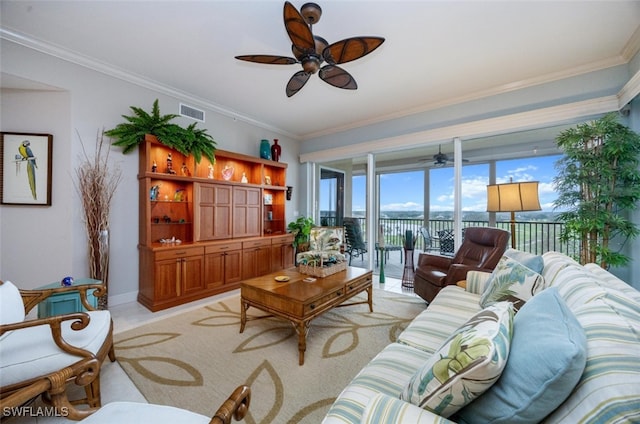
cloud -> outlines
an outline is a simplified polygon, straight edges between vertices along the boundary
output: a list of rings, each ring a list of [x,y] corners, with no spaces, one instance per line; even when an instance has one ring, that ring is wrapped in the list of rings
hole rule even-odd
[[[409,201],[410,202],[398,203],[392,203],[381,205],[380,209],[386,211],[418,211],[423,209],[423,205],[418,203]]]

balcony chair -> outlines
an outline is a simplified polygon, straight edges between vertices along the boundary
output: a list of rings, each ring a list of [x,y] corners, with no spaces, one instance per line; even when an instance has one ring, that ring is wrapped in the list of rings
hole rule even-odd
[[[115,361],[112,335],[113,327],[110,311],[94,311],[87,299],[87,290],[95,290],[92,295],[99,296],[106,295],[105,287],[101,284],[63,287],[43,290],[19,290],[12,282],[0,282],[0,409],[17,407],[42,394],[43,400],[60,410],[67,411],[67,417],[76,420],[84,418],[101,406],[99,369],[107,354],[111,361]],[[54,293],[78,291],[83,306],[90,312],[80,312],[35,319],[24,319],[31,309]],[[86,398],[69,401],[65,387],[72,382],[85,388]],[[81,403],[89,405],[87,409],[79,409],[74,406]]]
[[[440,241],[438,237],[432,236],[430,230],[426,227],[421,227],[419,231],[421,236],[423,240],[423,252],[439,250],[440,248]]]
[[[360,224],[358,218],[344,218],[343,223],[345,231],[345,238],[346,244],[345,253],[349,253],[349,266],[354,255],[363,257],[363,256],[367,251],[367,247],[364,241]]]
[[[491,227],[470,227],[466,228],[464,241],[454,256],[450,257],[425,253],[421,253],[419,256],[414,279],[414,292],[428,302],[432,301],[439,291],[445,286],[455,284],[459,281],[466,279],[466,275],[469,270],[477,270],[491,272],[496,266],[506,249],[510,239],[509,232]]]
[[[250,403],[250,387],[242,385],[236,388],[230,397],[221,405],[212,418],[189,411],[169,406],[129,402],[115,402],[107,404],[92,415],[82,421],[83,424],[102,424],[143,422],[158,423],[201,424],[230,424],[233,418],[238,421],[242,420],[248,411]]]

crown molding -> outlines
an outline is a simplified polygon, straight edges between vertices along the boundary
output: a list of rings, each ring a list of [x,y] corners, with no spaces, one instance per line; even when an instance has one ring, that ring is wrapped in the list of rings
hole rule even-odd
[[[640,92],[640,70],[632,76],[632,77],[623,87],[620,91],[617,96],[619,100],[618,109],[621,109],[635,98]]]
[[[621,56],[628,62],[640,51],[640,24],[634,32],[623,48],[621,52]]]
[[[339,127],[334,127],[329,130],[325,130],[305,135],[303,139],[307,140],[323,136],[355,129],[361,127],[401,118],[442,108],[508,93],[514,91],[574,77],[628,63],[628,61],[623,54],[603,60],[580,66],[574,68],[502,85],[488,89],[449,99],[428,104],[365,120],[355,122]]]
[[[503,134],[568,123],[612,111],[619,110],[619,98],[615,95],[605,97],[518,113],[432,129],[409,134],[381,139],[314,152],[300,154],[300,162],[323,162],[356,157],[371,153],[381,153],[396,150],[402,150],[449,141],[456,137],[466,140],[482,137]]]
[[[0,28],[0,38],[39,52],[65,61],[109,76],[177,99],[186,103],[206,108],[220,114],[282,135],[300,141],[300,136],[231,110],[224,107],[188,93],[160,83],[139,75],[96,60],[50,43],[9,30],[5,28]]]

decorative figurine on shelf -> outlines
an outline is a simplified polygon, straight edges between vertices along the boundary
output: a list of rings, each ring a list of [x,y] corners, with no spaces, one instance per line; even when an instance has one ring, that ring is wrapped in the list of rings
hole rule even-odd
[[[268,140],[264,139],[261,140],[260,149],[260,158],[264,159],[271,160],[271,147]]]
[[[278,143],[278,139],[274,139],[274,143],[271,147],[271,154],[272,160],[277,161],[275,162],[279,161],[281,154],[281,147]]]
[[[232,166],[226,165],[222,171],[222,173],[221,171],[224,180],[229,181],[232,177],[234,172],[234,168]]]
[[[184,189],[177,189],[174,194],[174,201],[178,201],[181,202],[186,200],[186,194]]]
[[[61,286],[67,287],[73,285],[74,280],[73,277],[69,276],[65,277],[61,280]]]
[[[150,199],[151,201],[155,201],[158,200],[159,192],[159,185],[155,185],[151,187],[150,192]]]
[[[243,172],[242,174],[241,183],[248,183],[248,180],[245,173]]]
[[[173,168],[172,159],[172,153],[168,153],[166,162],[167,166],[166,173],[169,174],[176,174],[176,172]]]
[[[181,167],[181,172],[183,176],[191,176],[191,174],[186,164],[185,165],[184,161]]]
[[[271,177],[267,175],[265,177],[265,184],[267,185],[271,185],[272,181],[271,183]]]
[[[157,171],[157,164],[155,160],[154,160],[152,165],[151,170],[152,173],[156,173]]]
[[[213,179],[214,177],[214,166],[211,164],[209,164],[208,167],[208,177],[209,179]]]

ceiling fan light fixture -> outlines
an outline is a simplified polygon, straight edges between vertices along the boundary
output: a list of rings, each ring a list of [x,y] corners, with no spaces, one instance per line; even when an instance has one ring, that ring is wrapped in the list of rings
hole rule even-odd
[[[320,68],[320,64],[321,62],[319,58],[313,55],[308,55],[304,57],[301,60],[302,67],[304,71],[310,74],[315,74],[318,70]]]
[[[310,2],[303,5],[300,10],[302,16],[307,24],[312,25],[318,22],[322,14],[322,10],[320,6],[315,3]]]

